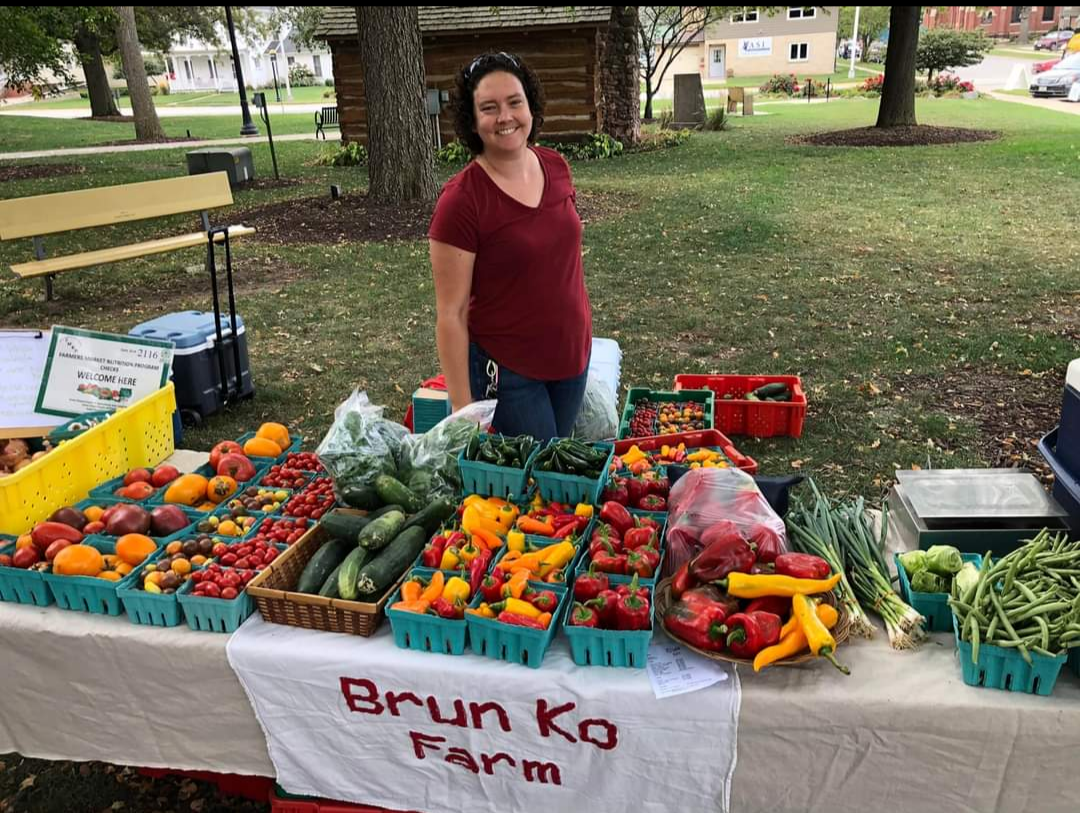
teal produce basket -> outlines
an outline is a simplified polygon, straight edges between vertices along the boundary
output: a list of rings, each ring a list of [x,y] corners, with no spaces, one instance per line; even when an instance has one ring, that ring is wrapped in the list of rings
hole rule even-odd
[[[541,496],[548,501],[554,501],[572,506],[580,503],[599,504],[600,495],[607,481],[614,450],[614,444],[600,442],[591,444],[596,449],[607,452],[607,459],[602,467],[600,477],[596,480],[584,477],[540,470],[534,466],[532,473]],[[552,439],[547,446],[553,445],[559,439]]]
[[[930,632],[946,632],[952,628],[952,612],[948,604],[949,593],[932,593],[918,592],[911,589],[910,581],[900,561],[900,553],[894,553],[894,560],[899,578],[902,598],[926,619],[926,629]],[[963,562],[973,562],[977,568],[981,567],[983,557],[979,554],[961,554]]]
[[[952,624],[964,683],[970,686],[992,688],[1016,692],[1046,696],[1051,694],[1059,673],[1067,658],[1065,652],[1053,658],[1031,652],[1032,665],[1028,664],[1016,650],[985,644],[980,644],[978,662],[972,663],[972,643],[960,639],[956,616],[952,615]]]
[[[159,561],[164,554],[163,549],[148,557],[144,563],[133,570],[134,577],[119,586],[117,591],[129,620],[135,624],[163,627],[178,626],[182,619],[182,612],[177,598],[179,590],[170,595],[149,593],[136,586],[147,565]]]
[[[462,492],[467,495],[472,494],[479,494],[486,497],[492,496],[512,500],[523,497],[528,493],[529,473],[533,460],[541,448],[541,444],[537,442],[525,461],[522,469],[500,466],[481,461],[465,460],[465,449],[458,454],[458,463],[462,481]],[[502,435],[490,435],[492,439],[502,440]]]
[[[11,566],[0,566],[0,601],[4,601],[39,606],[47,606],[54,603],[54,598],[40,571],[18,568]],[[0,534],[0,553],[14,555],[15,549],[13,537]]]
[[[392,609],[393,605],[400,600],[401,588],[399,587],[386,603],[386,613],[393,632],[395,644],[399,648],[452,655],[460,655],[464,653],[466,644],[467,626],[465,619],[449,619],[429,614],[424,614]],[[405,579],[406,582],[415,575],[428,579],[437,571],[427,568],[413,568]]]
[[[569,642],[573,661],[582,666],[645,668],[655,622],[654,592],[650,587],[649,594],[650,625],[648,630],[634,631],[610,630],[570,625],[574,602],[572,596],[566,602],[566,609],[562,620],[563,630]]]
[[[176,595],[188,625],[192,630],[225,633],[233,633],[253,613],[256,605],[254,599],[248,594],[246,589],[242,590],[237,597],[231,600],[198,596],[191,594],[193,581],[187,580]]]
[[[122,612],[122,605],[118,592],[119,587],[129,584],[139,569],[135,568],[132,572],[116,582],[88,576],[69,576],[59,575],[49,572],[41,574],[49,586],[58,606],[63,609],[116,616]],[[92,535],[85,538],[81,544],[91,545],[103,554],[115,554],[116,541],[110,537]]]
[[[523,665],[533,668],[539,668],[555,634],[565,608],[569,592],[564,585],[538,582],[529,582],[537,590],[550,589],[559,596],[559,603],[546,630],[541,630],[516,626],[470,614],[466,615],[470,647],[476,654]],[[476,595],[470,603],[470,607],[478,607],[482,600],[482,595]]]

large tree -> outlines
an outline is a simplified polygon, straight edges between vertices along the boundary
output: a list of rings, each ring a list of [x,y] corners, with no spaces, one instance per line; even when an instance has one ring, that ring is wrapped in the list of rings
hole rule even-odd
[[[613,6],[610,19],[602,43],[601,70],[601,107],[600,111],[601,131],[629,146],[637,144],[640,139],[639,60],[638,31],[639,25],[638,6]]]
[[[413,6],[355,7],[363,71],[368,140],[369,195],[376,200],[389,203],[407,201],[434,200],[437,192],[430,122],[426,111],[425,72],[417,8]]]
[[[137,139],[142,141],[165,140],[165,135],[158,119],[148,84],[136,24],[134,7],[113,7],[116,19],[115,37],[121,57],[133,110]]]
[[[947,28],[934,28],[920,34],[916,55],[916,70],[927,72],[927,81],[932,80],[934,73],[958,67],[964,67],[979,64],[993,47],[993,42],[983,31],[960,31]]]
[[[860,9],[857,36],[865,60],[871,43],[877,39],[888,29],[890,20],[890,8],[886,6],[862,6]],[[844,39],[850,37],[854,24],[854,13],[855,7],[841,7],[838,23],[838,38]]]
[[[915,67],[918,42],[921,7],[892,6],[890,12],[889,45],[886,58],[884,79],[876,127],[914,126],[917,122],[915,116]]]

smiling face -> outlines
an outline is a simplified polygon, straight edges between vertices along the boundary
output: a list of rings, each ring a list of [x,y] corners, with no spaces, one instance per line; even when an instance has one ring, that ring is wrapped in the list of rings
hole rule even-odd
[[[526,148],[533,121],[526,94],[521,82],[515,75],[502,71],[495,71],[484,76],[476,86],[473,97],[476,131],[484,145],[485,152],[507,154]]]

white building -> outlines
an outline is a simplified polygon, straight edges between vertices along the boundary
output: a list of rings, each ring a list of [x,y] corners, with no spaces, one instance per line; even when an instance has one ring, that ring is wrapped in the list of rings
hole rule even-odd
[[[237,32],[237,45],[245,84],[254,87],[273,87],[276,79],[281,88],[286,88],[288,71],[295,65],[303,65],[309,69],[320,86],[333,79],[333,67],[329,49],[320,42],[314,51],[301,50],[288,36],[249,39]],[[223,28],[219,31],[220,44],[207,43],[199,40],[187,39],[176,43],[165,56],[170,92],[213,91],[236,92],[237,85],[228,35]]]

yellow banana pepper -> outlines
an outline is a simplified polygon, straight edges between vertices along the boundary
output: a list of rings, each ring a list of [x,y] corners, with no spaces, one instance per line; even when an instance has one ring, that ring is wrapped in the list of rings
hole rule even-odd
[[[481,552],[480,547],[470,540],[463,546],[459,549],[460,559],[464,562],[470,562],[478,556]]]
[[[519,514],[516,507],[509,505],[504,505],[498,509],[497,521],[502,528],[504,533],[512,528]]]
[[[495,613],[486,602],[482,602],[477,608],[469,608],[465,610],[466,614],[471,614],[480,616],[484,618],[493,619],[496,617]]]
[[[485,502],[486,498],[481,495],[477,494],[473,494],[468,496],[464,499],[462,503],[464,507],[468,507],[479,502]]]
[[[543,549],[539,572],[540,576],[545,576],[548,572],[568,564],[573,558],[576,552],[574,545],[570,542],[565,540],[561,542]]]
[[[507,612],[517,614],[531,618],[538,618],[541,614],[540,610],[528,602],[514,597],[510,597],[505,599],[497,605],[491,609],[505,610]]]
[[[523,553],[525,549],[525,542],[526,544],[525,534],[516,530],[512,530],[507,533],[507,544],[509,552],[514,552]]]
[[[479,503],[475,503],[465,508],[462,515],[461,526],[464,531],[471,534],[475,528],[481,528],[497,535],[504,534],[505,531],[497,519],[489,519],[479,512]]]
[[[463,579],[457,576],[455,576],[446,581],[445,585],[442,590],[442,598],[446,599],[451,602],[458,600],[466,602],[469,600],[471,593],[470,584]]]
[[[584,503],[580,503],[576,505],[574,512],[575,516],[592,517],[594,512],[593,506],[590,504]]]
[[[840,582],[841,574],[836,574],[827,580],[800,579],[781,575],[755,575],[733,572],[724,579],[717,582],[728,594],[737,598],[753,599],[771,596],[790,597],[798,595],[811,595],[830,591]]]
[[[836,647],[836,642],[831,633],[816,612],[816,603],[805,595],[798,595],[793,596],[793,614],[798,620],[811,652],[815,655],[825,658],[844,674],[850,674],[850,669],[836,661],[834,654]]]

